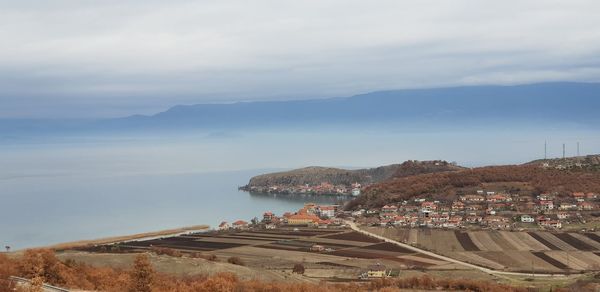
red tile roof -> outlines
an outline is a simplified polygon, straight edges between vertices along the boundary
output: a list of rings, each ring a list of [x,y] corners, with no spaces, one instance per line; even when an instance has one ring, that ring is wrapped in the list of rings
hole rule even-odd
[[[235,222],[231,224],[236,225],[247,225],[248,223],[248,222],[241,220],[237,220],[239,221],[235,221]]]

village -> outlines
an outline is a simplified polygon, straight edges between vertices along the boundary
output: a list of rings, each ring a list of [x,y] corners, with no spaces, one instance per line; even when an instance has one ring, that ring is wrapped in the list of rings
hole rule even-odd
[[[595,225],[585,225],[591,221],[596,222],[594,211],[598,208],[599,195],[594,193],[574,192],[569,197],[543,193],[536,196],[531,196],[484,190],[478,190],[470,194],[460,195],[456,200],[448,201],[430,200],[425,196],[386,205],[380,208],[361,209],[352,211],[343,210],[341,205],[319,205],[312,203],[307,203],[297,212],[287,212],[278,216],[269,211],[265,212],[261,218],[255,218],[249,221],[239,220],[231,223],[223,222],[218,226],[218,232],[261,230],[287,230],[300,231],[306,228],[326,230],[347,230],[350,224],[356,224],[373,232],[386,234],[385,229],[390,228],[397,230],[423,229],[456,230],[450,237],[459,239],[458,246],[475,253],[482,249],[475,247],[472,232],[478,230],[495,230],[512,231],[520,235],[528,233],[515,231],[551,231],[567,230],[590,233],[595,231]],[[361,272],[359,277],[365,279],[389,277],[392,270],[377,262]],[[317,242],[302,247],[305,251],[315,253],[334,254],[338,252],[336,246],[330,246]],[[429,246],[409,241],[407,236],[401,242],[444,254],[453,255],[456,247],[452,247],[452,252],[439,250],[439,243]],[[554,234],[579,248],[578,242],[561,233]],[[552,243],[545,241],[533,232],[529,232],[530,236],[552,248]],[[503,268],[519,269],[516,264],[506,266]],[[489,264],[473,260],[473,263],[484,266]],[[471,230],[467,234],[459,229]],[[537,254],[536,257],[544,257],[544,254]]]
[[[396,205],[392,204],[384,206],[379,209],[361,209],[350,214],[360,222],[369,225],[440,228],[486,228],[499,230],[546,229],[561,229],[564,225],[579,226],[594,218],[594,211],[598,206],[598,194],[577,192],[566,198],[560,197],[555,194],[541,194],[534,197],[500,192],[479,190],[473,194],[460,195],[457,200],[449,201],[428,200],[424,197],[416,198],[410,201],[403,201]]]
[[[296,194],[317,195],[335,195],[356,196],[360,195],[362,186],[360,183],[353,183],[348,185],[342,184],[335,185],[328,182],[322,182],[321,184],[313,185],[308,184],[298,185],[284,185],[254,186],[239,188],[247,191],[261,193],[265,193],[288,194],[292,195]]]
[[[338,205],[317,205],[309,202],[301,209],[294,213],[287,213],[277,216],[271,212],[265,212],[260,221],[257,217],[249,222],[239,220],[232,223],[223,222],[219,225],[218,230],[241,229],[256,227],[272,229],[282,226],[305,226],[327,228],[343,226],[346,219],[367,226],[418,228],[477,228],[501,230],[545,229],[557,230],[567,226],[574,227],[583,226],[590,221],[594,221],[598,206],[599,196],[595,193],[574,192],[568,197],[561,197],[556,194],[540,194],[535,197],[494,191],[478,190],[471,194],[460,195],[457,200],[449,201],[431,200],[424,196],[387,205],[380,208],[361,209],[353,211],[345,211]]]

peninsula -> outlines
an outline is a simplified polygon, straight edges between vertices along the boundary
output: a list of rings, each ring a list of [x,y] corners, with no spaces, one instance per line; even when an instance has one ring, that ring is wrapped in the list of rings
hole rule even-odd
[[[257,193],[296,194],[327,195],[351,195],[356,196],[360,195],[362,189],[374,184],[387,180],[393,177],[406,177],[421,174],[463,170],[464,168],[443,160],[423,161],[410,160],[400,164],[395,164],[373,168],[359,169],[347,169],[324,167],[308,167],[289,171],[264,174],[251,178],[248,184],[240,188],[240,190]]]

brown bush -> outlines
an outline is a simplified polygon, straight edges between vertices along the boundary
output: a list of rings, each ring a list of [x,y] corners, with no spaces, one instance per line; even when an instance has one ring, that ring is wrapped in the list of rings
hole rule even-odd
[[[195,258],[200,258],[211,261],[218,261],[218,257],[216,255],[212,254],[203,254],[199,252],[195,252],[195,253],[190,254],[190,257]]]
[[[152,292],[152,283],[154,279],[154,275],[155,273],[150,262],[149,257],[145,254],[140,254],[136,256],[134,262],[134,266],[131,274],[130,291],[135,292]]]
[[[17,275],[17,263],[9,258],[5,254],[0,254],[0,292],[7,292],[12,291],[9,285],[10,285],[8,278],[13,275]]]
[[[241,258],[237,257],[229,257],[227,261],[228,263],[243,266],[245,266],[245,264]]]
[[[151,251],[158,255],[166,255],[174,257],[182,257],[182,253],[179,251],[171,248],[161,247],[151,247]]]
[[[296,264],[295,264],[292,271],[294,272],[292,273],[303,274],[304,274],[305,270],[305,268],[303,264],[298,264],[300,263]]]

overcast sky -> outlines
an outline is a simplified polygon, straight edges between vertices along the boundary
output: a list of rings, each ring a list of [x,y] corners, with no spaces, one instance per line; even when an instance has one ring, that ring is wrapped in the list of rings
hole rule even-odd
[[[600,81],[600,1],[527,1],[523,0],[507,1],[397,1],[308,0],[296,1],[277,0],[269,1],[162,1],[136,0],[0,1],[0,117],[108,117],[161,111],[173,105],[195,103],[314,98],[344,96],[378,90],[470,84],[510,84],[546,81]]]

